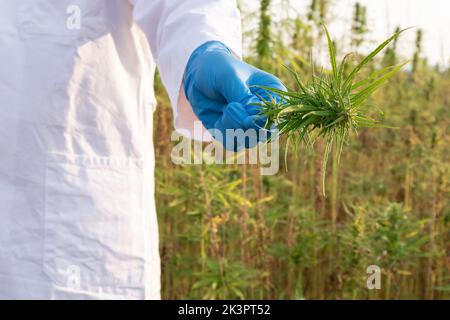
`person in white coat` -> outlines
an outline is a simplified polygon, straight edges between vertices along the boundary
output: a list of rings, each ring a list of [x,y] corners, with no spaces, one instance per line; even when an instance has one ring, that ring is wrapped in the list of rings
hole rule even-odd
[[[236,95],[235,87],[223,88],[256,72],[240,61],[241,47],[240,15],[233,0],[1,0],[0,5],[0,299],[160,299],[160,264],[158,248],[158,231],[154,200],[154,158],[152,142],[152,116],[156,103],[152,87],[155,68],[158,68],[174,109],[175,129],[191,133],[194,121],[200,118],[207,129],[214,128],[216,121],[210,125],[203,109],[207,105],[195,98],[199,94],[195,79],[203,75],[203,69],[212,67],[193,60],[188,80],[184,83],[187,66],[195,50],[208,43],[228,48],[227,57],[215,57],[222,60],[221,68],[233,81],[214,86],[214,95],[232,99],[226,90]],[[252,91],[246,99],[239,99],[238,107],[245,111]],[[239,122],[240,116],[229,107],[227,113]],[[214,50],[203,47],[195,57]],[[225,111],[215,110],[219,118],[225,115]]]

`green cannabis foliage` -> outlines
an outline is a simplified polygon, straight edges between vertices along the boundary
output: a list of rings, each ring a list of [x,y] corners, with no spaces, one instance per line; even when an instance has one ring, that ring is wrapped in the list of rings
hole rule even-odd
[[[367,8],[358,2],[354,6],[354,14],[352,26],[352,31],[353,35],[352,44],[358,49],[364,41],[364,36],[369,30],[367,24]]]
[[[329,56],[332,69],[330,73],[321,72],[318,76],[313,68],[313,77],[309,83],[304,84],[295,70],[290,70],[298,86],[298,90],[289,90],[285,91],[263,86],[262,88],[279,96],[281,100],[273,98],[269,100],[260,97],[262,101],[261,115],[267,118],[266,128],[270,128],[274,125],[279,129],[280,135],[287,135],[289,142],[310,144],[318,138],[323,138],[326,143],[323,160],[323,192],[325,195],[325,184],[326,168],[329,157],[335,143],[335,155],[339,161],[343,146],[346,139],[351,131],[358,132],[359,128],[376,127],[382,126],[379,122],[366,115],[367,99],[406,64],[405,63],[395,66],[389,66],[376,71],[361,80],[359,76],[361,71],[367,65],[390,43],[399,37],[406,29],[397,32],[384,42],[368,55],[347,75],[345,71],[350,54],[346,55],[340,64],[337,63],[333,42],[326,27],[324,26],[328,42]]]
[[[261,3],[260,14],[259,33],[256,46],[258,55],[261,61],[270,58],[270,54],[271,50],[270,51],[271,33],[270,29],[271,23],[271,16],[269,10],[271,4],[271,0],[262,0]]]

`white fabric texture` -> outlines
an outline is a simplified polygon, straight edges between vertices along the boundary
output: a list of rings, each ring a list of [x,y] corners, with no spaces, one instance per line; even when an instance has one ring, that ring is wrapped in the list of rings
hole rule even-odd
[[[239,55],[241,48],[240,20],[235,1],[223,0],[1,0],[0,8],[0,299],[160,299],[160,266],[158,246],[158,231],[154,199],[154,158],[152,136],[152,114],[156,103],[153,91],[153,76],[157,65],[174,107],[176,128],[191,137],[195,117],[181,90],[184,69],[192,51],[204,42],[212,40],[222,41]],[[75,27],[77,18],[81,18],[79,27]]]
[[[174,109],[174,116],[175,128],[184,135],[200,140],[202,140],[202,136],[194,135],[193,121],[197,120],[184,96],[184,91],[180,91],[180,84],[183,78],[185,67],[192,52],[203,43],[218,39],[229,47],[237,56],[242,56],[241,41],[242,43],[240,16],[235,0],[193,0],[189,1],[169,0],[158,1],[138,0],[130,0],[135,4],[134,19],[146,34],[151,46],[153,54],[165,86]]]

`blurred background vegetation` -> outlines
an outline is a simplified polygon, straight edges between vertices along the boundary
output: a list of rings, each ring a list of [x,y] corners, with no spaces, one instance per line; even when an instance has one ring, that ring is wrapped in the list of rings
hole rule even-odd
[[[450,184],[449,180],[450,68],[441,66],[430,66],[421,52],[422,32],[416,28],[410,32],[417,32],[414,57],[403,57],[392,44],[369,69],[411,60],[410,65],[372,98],[371,103],[383,110],[383,120],[396,129],[368,129],[350,138],[342,156],[339,172],[331,169],[337,164],[330,160],[327,183],[328,197],[322,195],[322,143],[316,143],[313,149],[287,150],[287,169],[282,158],[280,173],[275,176],[261,176],[258,165],[173,165],[170,158],[172,125],[172,113],[167,97],[159,80],[157,87],[159,105],[155,117],[155,144],[157,159],[157,205],[160,227],[162,266],[162,294],[165,299],[450,299]],[[321,24],[329,22],[332,5],[328,0],[312,0],[308,11],[293,17],[289,14],[274,21],[273,11],[290,12],[290,0],[282,0],[275,9],[271,0],[261,0],[259,12],[243,12],[247,61],[277,75],[289,86],[295,87],[283,64],[295,67],[306,81],[311,75],[310,55],[322,48],[325,40]],[[367,17],[369,13],[363,5],[357,3],[353,9],[354,17],[348,33],[356,57],[368,34]],[[377,264],[382,270],[382,289],[370,291],[366,286],[366,267]],[[347,53],[336,43],[340,58]],[[282,140],[281,159],[284,153]]]

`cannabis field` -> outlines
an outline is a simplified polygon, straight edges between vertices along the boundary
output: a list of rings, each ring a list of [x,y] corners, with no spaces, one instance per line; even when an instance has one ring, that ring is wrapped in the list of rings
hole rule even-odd
[[[166,299],[450,299],[450,67],[430,65],[422,51],[423,32],[418,28],[405,31],[415,35],[416,41],[409,44],[416,52],[411,56],[402,55],[396,39],[362,70],[362,78],[384,67],[410,61],[367,101],[367,113],[383,122],[387,127],[361,129],[358,133],[349,135],[339,162],[333,151],[325,169],[322,164],[326,142],[319,139],[313,145],[294,148],[281,138],[280,172],[273,176],[261,176],[258,165],[174,165],[171,158],[172,111],[162,85],[157,85],[159,105],[155,115],[155,145],[157,160],[157,207],[160,226],[162,269],[162,296]],[[323,26],[331,23],[333,6],[328,0],[312,0],[308,11],[293,15],[287,0],[275,4],[270,0],[261,0],[259,12],[242,10],[244,21],[245,60],[279,76],[288,88],[296,88],[296,81],[285,65],[296,70],[303,82],[311,81],[312,68],[324,73],[331,72],[331,66],[313,59],[322,48],[327,53],[327,39]],[[349,51],[340,41],[348,42],[353,53],[349,61],[349,71],[364,56],[362,47],[377,47],[369,40],[368,11],[358,3],[352,10],[354,18],[349,24],[346,38],[337,37],[333,45],[340,61]],[[381,268],[381,290],[368,290],[366,268],[373,264]],[[393,33],[408,26],[399,26]]]

